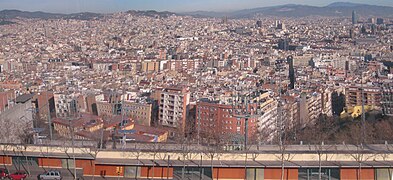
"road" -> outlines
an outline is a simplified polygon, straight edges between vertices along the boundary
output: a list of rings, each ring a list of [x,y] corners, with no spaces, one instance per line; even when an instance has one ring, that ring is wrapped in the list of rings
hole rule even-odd
[[[40,174],[44,173],[47,170],[56,170],[60,172],[64,180],[70,180],[74,179],[73,173],[74,169],[61,168],[51,169],[46,168],[42,167],[39,167],[35,165],[28,165],[24,164],[24,165],[13,164],[12,166],[1,166],[1,168],[5,168],[9,170],[8,171],[11,173],[17,172],[15,171],[20,170],[27,172],[29,172],[29,174],[28,178],[25,179],[28,180],[37,180],[37,176]],[[77,177],[81,177],[83,174],[83,173],[82,169],[77,169]]]

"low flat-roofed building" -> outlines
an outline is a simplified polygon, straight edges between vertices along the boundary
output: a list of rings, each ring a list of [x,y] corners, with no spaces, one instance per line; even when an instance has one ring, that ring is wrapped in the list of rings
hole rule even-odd
[[[103,119],[98,116],[93,115],[89,114],[82,114],[78,117],[74,118],[59,118],[53,119],[54,130],[59,133],[59,135],[64,137],[71,138],[71,130],[74,133],[81,132],[79,131],[93,132],[97,131],[104,127]]]

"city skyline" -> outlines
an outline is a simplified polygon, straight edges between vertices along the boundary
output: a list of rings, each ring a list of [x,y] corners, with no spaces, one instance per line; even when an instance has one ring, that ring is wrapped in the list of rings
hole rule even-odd
[[[10,9],[14,9],[28,11],[41,11],[55,13],[67,13],[86,12],[109,13],[131,10],[147,10],[168,11],[179,12],[202,11],[215,11],[219,12],[234,11],[244,9],[248,9],[289,4],[287,1],[279,0],[274,2],[253,0],[247,0],[247,2],[236,0],[228,0],[230,1],[220,0],[211,1],[203,0],[198,1],[184,0],[186,1],[174,0],[159,1],[157,0],[135,0],[131,1],[125,0],[72,0],[68,1],[56,0],[21,0],[17,1],[7,0],[1,0],[0,3],[1,10]],[[335,2],[342,2],[335,0],[325,0],[316,2],[311,0],[296,0],[289,3],[292,4],[296,4],[316,6],[325,6]],[[375,1],[363,0],[360,1],[350,0],[345,2],[365,4],[387,6],[393,6],[393,2],[386,0],[379,0]]]
[[[269,1],[265,0],[31,0],[0,0],[0,128],[0,179],[103,179],[240,180],[317,180],[382,180],[393,179],[393,0],[343,0],[320,0]]]

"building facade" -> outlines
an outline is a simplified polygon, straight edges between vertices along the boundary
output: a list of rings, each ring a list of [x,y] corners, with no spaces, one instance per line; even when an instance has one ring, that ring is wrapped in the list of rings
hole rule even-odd
[[[140,102],[130,101],[124,101],[122,104],[123,107],[122,108],[126,116],[131,118],[137,124],[147,126],[151,126],[152,118],[152,105],[151,103],[143,102],[145,103]]]
[[[74,94],[68,94],[58,93],[54,93],[55,108],[56,112],[56,117],[68,117],[72,115],[75,115],[79,113],[78,106],[78,100]]]
[[[393,83],[391,82],[387,83],[384,83],[382,87],[382,102],[381,100],[382,111],[384,115],[393,116]]]
[[[164,88],[161,92],[160,96],[159,107],[159,113],[158,124],[163,126],[177,129],[184,133],[186,123],[186,119],[188,111],[188,107],[190,99],[190,94],[187,88]],[[174,135],[173,131],[170,136]]]
[[[381,109],[381,105],[382,95],[380,87],[374,87],[365,85],[363,86],[364,100],[364,105],[369,106],[371,106],[373,110],[374,109],[378,110]],[[346,88],[345,91],[346,101],[346,105],[347,109],[352,109],[356,106],[362,106],[362,94],[361,85],[354,85],[356,86],[351,86]]]
[[[210,101],[201,101],[197,103],[196,119],[195,125],[196,131],[200,133],[201,139],[205,142],[211,141],[216,143],[237,144],[243,143],[244,139],[245,133],[247,133],[248,137],[248,141],[256,141],[257,133],[257,122],[256,118],[249,118],[247,124],[248,128],[246,132],[245,125],[246,127],[246,122],[245,118],[240,118],[234,117],[232,112],[233,108],[231,105],[218,104],[218,102]]]

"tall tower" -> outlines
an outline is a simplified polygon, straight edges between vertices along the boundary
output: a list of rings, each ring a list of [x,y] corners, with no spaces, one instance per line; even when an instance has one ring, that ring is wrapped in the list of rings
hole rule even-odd
[[[352,13],[352,23],[353,25],[357,24],[357,20],[358,22],[357,18],[357,14],[355,10],[353,10]]]
[[[262,22],[263,21],[259,20],[256,22],[256,26],[259,28],[263,27],[262,26]]]
[[[293,56],[288,56],[287,58],[287,62],[289,65],[289,76],[290,82],[289,89],[294,89],[295,83],[295,75],[293,63]]]

